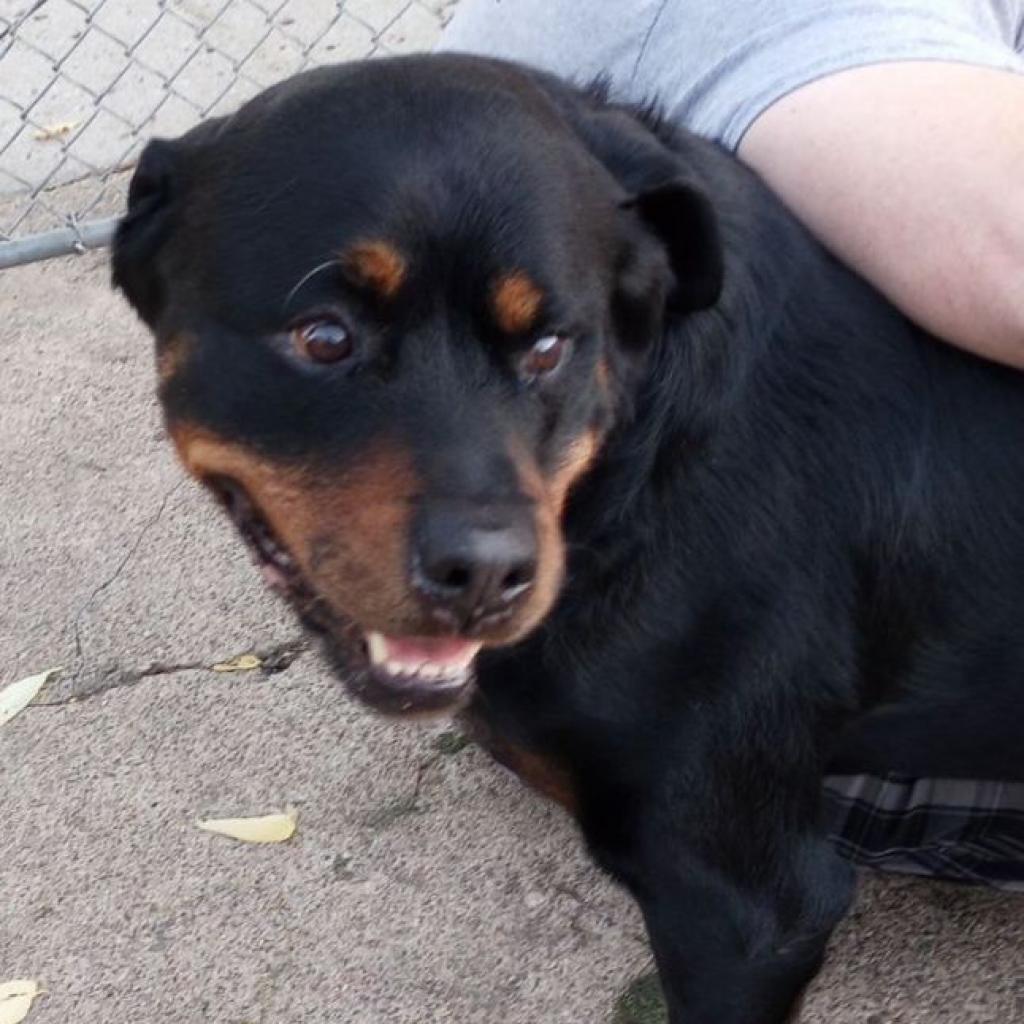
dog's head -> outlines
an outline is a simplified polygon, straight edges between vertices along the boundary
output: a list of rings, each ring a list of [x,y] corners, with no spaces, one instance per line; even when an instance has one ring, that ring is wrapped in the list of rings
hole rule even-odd
[[[698,191],[680,179],[678,163],[637,120],[515,66],[463,57],[420,57],[356,64],[313,72],[270,90],[229,118],[206,123],[175,142],[155,141],[143,153],[114,246],[114,279],[156,336],[160,395],[170,435],[187,470],[210,488],[233,517],[269,583],[291,599],[309,626],[326,635],[353,691],[377,708],[394,711],[450,708],[465,698],[480,647],[513,644],[541,623],[557,598],[564,572],[563,513],[574,485],[593,467],[646,348],[659,336],[667,309],[686,311],[711,304],[718,294],[721,266],[712,214]]]

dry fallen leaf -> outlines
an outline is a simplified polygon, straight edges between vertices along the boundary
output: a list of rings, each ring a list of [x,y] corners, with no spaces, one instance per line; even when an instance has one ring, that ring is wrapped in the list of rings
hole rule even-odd
[[[224,662],[217,663],[212,666],[212,670],[218,672],[225,672],[246,671],[258,668],[262,663],[261,659],[255,655],[251,654],[243,654],[235,657]]]
[[[34,698],[50,677],[62,669],[54,668],[11,684],[0,691],[0,725],[4,724],[25,708]]]
[[[68,134],[81,122],[73,121],[66,121],[57,123],[45,127],[34,133],[33,138],[38,141],[51,141],[59,139]]]
[[[296,830],[297,812],[289,806],[284,813],[276,813],[258,817],[200,820],[196,823],[200,829],[250,843],[279,843],[290,839]]]
[[[43,992],[38,983],[30,980],[16,980],[0,984],[0,1024],[18,1024],[25,1019],[31,1007],[33,1000]]]

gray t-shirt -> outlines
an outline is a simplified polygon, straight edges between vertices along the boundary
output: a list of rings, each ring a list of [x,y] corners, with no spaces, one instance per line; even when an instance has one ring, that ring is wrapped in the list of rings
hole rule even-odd
[[[603,73],[611,76],[617,96],[660,100],[671,118],[734,149],[755,119],[773,103],[796,88],[834,72],[885,61],[944,60],[1024,72],[1024,0],[590,0],[466,0],[457,11],[438,48],[465,51],[523,61],[584,83]]]

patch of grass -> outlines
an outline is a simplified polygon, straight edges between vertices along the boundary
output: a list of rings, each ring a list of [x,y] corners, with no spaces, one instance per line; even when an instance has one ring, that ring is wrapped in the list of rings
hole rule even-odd
[[[657,974],[653,973],[638,977],[631,982],[617,1000],[611,1024],[668,1024],[668,1015]]]
[[[405,817],[420,812],[417,793],[387,803],[376,811],[367,816],[366,825],[376,829],[384,829],[389,827]]]
[[[331,868],[334,877],[343,881],[352,881],[355,877],[355,873],[352,869],[352,860],[351,856],[345,853],[336,853],[332,860]]]
[[[442,733],[433,741],[433,749],[443,755],[454,756],[470,745],[471,741],[468,737],[458,732],[449,730]]]

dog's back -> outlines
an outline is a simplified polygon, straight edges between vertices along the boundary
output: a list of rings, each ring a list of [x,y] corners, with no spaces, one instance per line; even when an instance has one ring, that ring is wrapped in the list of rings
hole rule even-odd
[[[961,352],[926,335],[821,248],[752,175],[718,149],[655,121],[654,129],[714,196],[727,256],[723,297],[715,308],[668,328],[639,421],[620,439],[623,447],[648,453],[652,519],[677,557],[660,569],[683,631],[689,615],[716,605],[728,607],[726,632],[739,642],[741,621],[776,602],[781,617],[773,643],[815,648],[830,686],[844,688],[841,703],[873,711],[840,738],[833,763],[840,769],[961,777],[1024,778],[1024,516],[1024,375]],[[699,647],[713,642],[704,626],[692,637]]]

